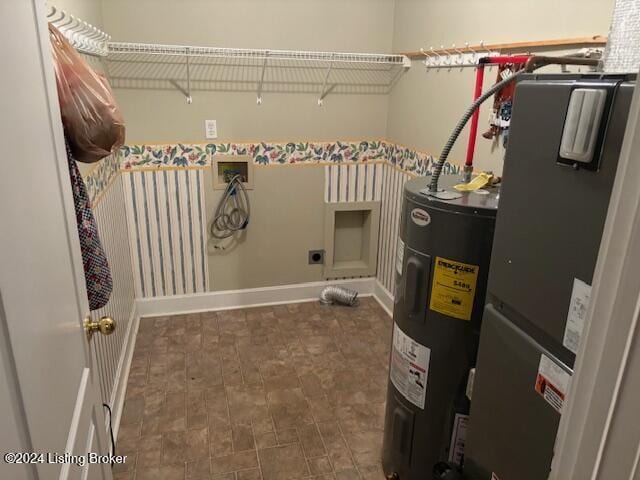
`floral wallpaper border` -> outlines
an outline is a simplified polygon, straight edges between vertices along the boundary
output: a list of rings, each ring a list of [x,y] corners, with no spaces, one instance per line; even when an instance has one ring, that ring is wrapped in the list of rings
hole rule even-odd
[[[400,145],[381,140],[363,140],[354,142],[338,141],[333,142],[243,143],[176,144],[152,145],[134,145],[122,147],[119,153],[106,158],[84,178],[92,202],[97,199],[120,169],[125,171],[149,169],[203,167],[209,166],[212,155],[251,155],[257,165],[287,165],[307,163],[328,163],[385,161],[409,173],[419,176],[430,175],[436,159],[431,155]],[[447,162],[442,173],[460,173],[461,169],[459,165]]]
[[[107,157],[98,162],[96,166],[83,177],[89,198],[92,205],[95,206],[100,196],[108,187],[113,179],[119,172],[122,161],[122,150]]]
[[[389,144],[380,140],[370,141],[365,140],[358,142],[337,142],[237,143],[183,144],[153,145],[136,145],[123,147],[124,160],[121,167],[125,170],[145,168],[178,167],[195,167],[209,165],[210,155],[251,155],[256,164],[269,165],[281,165],[305,163],[337,162],[360,162],[376,160],[385,160],[388,156]]]
[[[401,145],[396,144],[389,146],[388,155],[386,160],[392,165],[396,166],[406,172],[411,173],[417,176],[424,176],[431,175],[434,166],[437,159],[432,155],[409,148]],[[460,174],[462,170],[461,166],[455,163],[445,162],[442,172],[445,174]]]

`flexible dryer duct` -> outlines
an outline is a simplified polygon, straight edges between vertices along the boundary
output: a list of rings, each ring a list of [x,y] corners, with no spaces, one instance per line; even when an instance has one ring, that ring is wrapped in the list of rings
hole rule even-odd
[[[358,293],[357,291],[338,286],[327,286],[320,292],[320,303],[325,304],[337,304],[349,306],[355,306],[359,303],[357,298]]]

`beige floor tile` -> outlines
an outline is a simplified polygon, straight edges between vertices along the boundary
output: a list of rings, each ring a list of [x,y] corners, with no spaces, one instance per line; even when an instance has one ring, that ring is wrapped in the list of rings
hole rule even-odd
[[[146,435],[141,437],[140,436],[136,462],[136,468],[157,466],[161,464],[162,442],[162,435],[157,434],[155,435]]]
[[[129,463],[114,469],[116,480],[341,480],[381,479],[380,454],[388,372],[387,360],[392,321],[374,300],[364,298],[359,308],[320,306],[317,302],[142,319],[130,370],[118,444],[119,452],[130,452]]]
[[[185,470],[184,465],[173,465],[169,466],[164,466],[143,468],[136,471],[135,480],[184,480],[185,476]]]
[[[210,436],[210,452],[212,457],[220,457],[227,456],[233,453],[233,446],[232,431],[230,427],[228,428],[209,428]]]
[[[333,474],[322,474],[324,475],[319,475],[310,477],[311,480],[335,480],[335,475]]]
[[[255,449],[254,437],[252,428],[250,424],[239,424],[232,426],[232,430],[233,448],[234,452],[238,452]]]
[[[260,466],[262,470],[262,476],[264,480],[285,480],[302,478],[309,475],[309,471],[301,448],[299,444],[288,445],[265,449],[258,452],[260,460]]]
[[[252,420],[252,424],[255,435],[268,432],[274,432],[273,422],[271,416],[267,413],[261,418],[256,418]]]
[[[234,472],[229,472],[229,473],[213,475],[210,480],[236,480],[236,473]]]
[[[359,467],[359,469],[362,480],[380,480],[384,478],[384,473],[380,464],[376,463],[377,464],[364,466]]]
[[[256,453],[256,451],[246,451],[220,457],[215,457],[211,458],[211,471],[213,475],[217,474],[233,472],[258,467],[258,463]]]
[[[199,429],[186,430],[185,435],[185,461],[193,461],[209,457],[209,453],[208,428],[201,428]]]
[[[162,465],[174,465],[183,464],[186,460],[186,449],[185,432],[171,432],[163,434],[162,438]]]
[[[340,471],[335,473],[336,480],[360,480],[360,476],[358,472],[355,468],[351,469],[348,469]]]
[[[324,457],[310,458],[307,459],[311,474],[312,475],[320,475],[330,473],[333,471],[331,464],[327,456],[322,456]]]
[[[210,479],[210,459],[207,455],[205,457],[197,460],[186,462],[186,479],[191,480]]]
[[[264,387],[267,392],[276,390],[289,389],[293,389],[301,387],[300,381],[295,372],[291,373],[286,373],[282,375],[273,376],[264,378]]]
[[[120,421],[124,425],[134,423],[136,424],[142,421],[145,403],[144,395],[139,395],[135,397],[126,398]]]
[[[256,468],[254,469],[244,470],[236,472],[237,480],[261,480],[261,477],[262,478],[260,469]]]
[[[313,423],[313,418],[306,398],[300,388],[276,390],[267,393],[267,397],[269,405],[269,411],[272,416],[276,429],[284,429],[293,428],[306,425]]]
[[[304,426],[297,429],[298,434],[304,453],[307,458],[322,456],[326,454],[324,444],[321,438],[316,424],[312,424],[310,425]]]
[[[267,414],[267,407],[265,391],[263,387],[259,385],[235,385],[235,386],[225,386],[228,400],[230,416],[232,423],[246,423],[258,419],[264,418]]]
[[[255,435],[256,448],[261,449],[276,446],[278,443],[277,438],[275,432],[263,432]]]
[[[296,443],[299,442],[299,439],[296,428],[286,429],[276,430],[277,441],[279,445],[284,445],[292,443]]]
[[[366,430],[362,431],[345,433],[345,438],[348,445],[358,466],[365,465],[373,465],[380,461],[382,445],[382,430]]]
[[[135,472],[131,471],[132,472],[120,472],[114,473],[113,478],[113,480],[134,480],[134,476]]]

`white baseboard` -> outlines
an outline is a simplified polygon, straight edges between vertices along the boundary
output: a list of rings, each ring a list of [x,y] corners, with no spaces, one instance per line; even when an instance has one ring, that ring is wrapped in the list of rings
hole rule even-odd
[[[112,413],[112,424],[114,439],[117,439],[121,417],[124,405],[127,383],[138,330],[140,317],[137,311],[137,305],[134,300],[131,311],[124,343],[121,352],[116,373],[114,379],[114,386],[111,397],[110,402]],[[107,429],[108,427],[108,418],[107,420]]]
[[[377,279],[375,279],[373,296],[378,302],[381,306],[389,315],[389,316],[393,316],[394,297]]]
[[[139,317],[181,314],[217,310],[263,306],[311,301],[317,300],[321,290],[328,285],[338,285],[358,291],[360,296],[370,296],[374,295],[377,280],[372,277],[358,279],[323,281],[298,284],[227,291],[136,299],[137,309]]]

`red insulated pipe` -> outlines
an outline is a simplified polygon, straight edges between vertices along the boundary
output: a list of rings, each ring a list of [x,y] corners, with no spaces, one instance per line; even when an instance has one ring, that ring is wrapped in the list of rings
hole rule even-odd
[[[473,113],[468,143],[465,165],[472,167],[478,127],[479,113],[479,107]],[[476,78],[474,90],[474,101],[481,96],[484,76],[484,64],[480,63],[476,68]]]
[[[509,63],[514,64],[526,63],[532,55],[504,55],[500,56],[494,56],[481,58],[478,62],[483,63],[486,65],[496,65],[505,64]]]
[[[530,55],[518,55],[510,56],[506,56],[499,56],[485,57],[479,60],[478,66],[476,69],[476,78],[474,90],[474,102],[482,93],[485,65],[500,65],[509,63],[516,64],[522,64],[528,62]],[[472,168],[476,141],[480,109],[478,107],[473,113],[468,143],[465,165]]]

